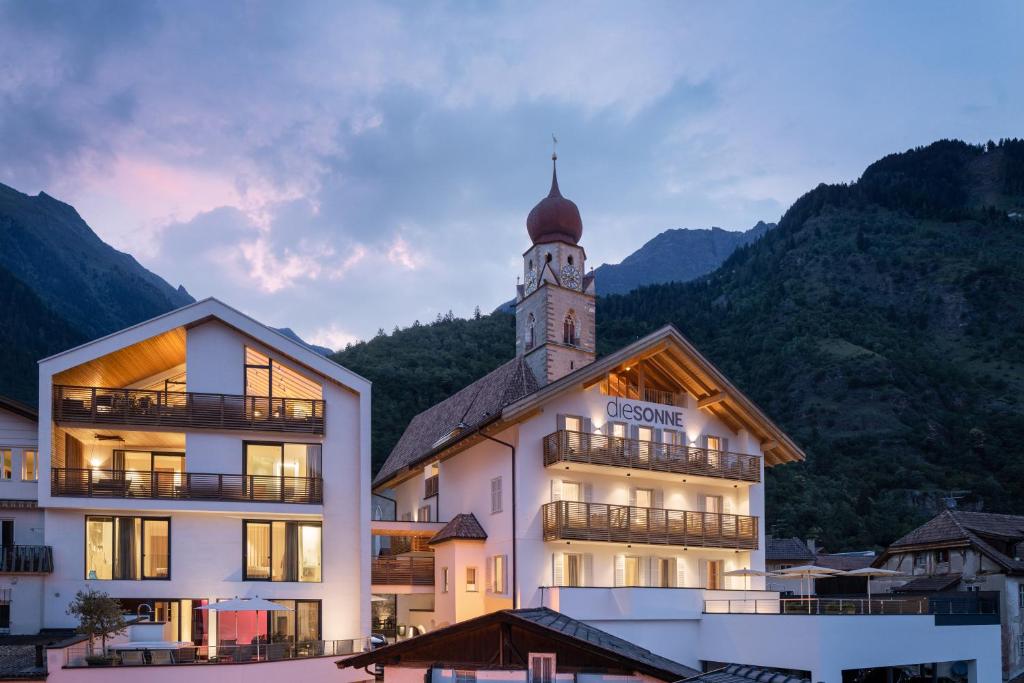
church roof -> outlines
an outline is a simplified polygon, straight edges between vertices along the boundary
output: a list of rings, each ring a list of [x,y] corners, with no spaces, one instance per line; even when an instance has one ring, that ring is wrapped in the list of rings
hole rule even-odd
[[[582,236],[583,224],[577,204],[561,196],[558,185],[556,170],[554,166],[557,157],[553,155],[553,171],[551,188],[548,196],[541,200],[530,212],[527,219],[527,229],[533,244],[561,241],[576,245]]]
[[[537,390],[539,383],[522,357],[516,357],[442,401],[415,416],[405,430],[374,480],[374,485],[380,484],[409,466],[455,443],[462,434],[468,434],[499,417],[504,407]]]

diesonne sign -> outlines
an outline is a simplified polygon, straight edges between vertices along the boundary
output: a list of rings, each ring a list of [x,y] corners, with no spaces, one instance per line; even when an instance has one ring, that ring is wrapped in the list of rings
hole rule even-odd
[[[626,419],[679,428],[683,428],[683,411],[676,410],[655,408],[648,406],[622,402],[617,398],[608,402],[606,408],[608,417],[614,419]]]

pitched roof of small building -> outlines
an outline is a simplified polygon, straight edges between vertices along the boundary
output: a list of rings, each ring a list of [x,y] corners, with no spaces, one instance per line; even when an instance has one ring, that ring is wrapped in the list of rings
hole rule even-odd
[[[761,668],[732,664],[721,669],[701,674],[695,677],[687,679],[681,683],[749,683],[753,681],[766,681],[770,683],[807,683],[808,679],[784,674]]]
[[[537,390],[540,385],[522,357],[516,357],[442,401],[415,416],[405,430],[374,480],[374,485],[383,482],[403,469],[422,460],[433,452],[451,446],[463,432],[468,434],[500,416],[502,408]]]
[[[961,579],[961,575],[957,573],[950,574],[931,576],[924,576],[913,579],[906,583],[892,589],[892,593],[931,593],[954,589]]]
[[[798,538],[793,537],[791,538],[768,538],[765,551],[765,559],[778,561],[787,560],[814,560],[814,555],[810,550],[805,542]]]
[[[1024,516],[952,510],[945,510],[924,524],[893,542],[873,564],[879,565],[888,557],[896,553],[922,549],[948,547],[973,547],[1010,572],[1024,572],[1024,561],[1009,555],[995,547],[993,543],[1024,543]]]
[[[495,668],[526,667],[526,662],[494,662],[494,649],[481,639],[495,626],[506,626],[517,630],[508,638],[530,638],[531,651],[547,651],[559,653],[559,666],[568,659],[559,652],[587,653],[579,659],[590,669],[613,668],[628,668],[667,682],[694,676],[697,671],[649,651],[635,644],[545,607],[502,610],[468,620],[337,662],[339,668],[362,668],[372,664],[395,665],[404,662],[429,661],[437,666],[463,664],[477,655],[485,656],[488,664]],[[517,657],[516,648],[503,648],[502,657]],[[532,649],[542,646],[547,649]]]
[[[36,408],[17,400],[8,397],[0,396],[0,408],[23,417],[34,421],[38,421],[38,413]]]
[[[814,564],[821,567],[844,571],[849,571],[869,567],[875,559],[875,555],[847,554],[819,554],[814,559]]]
[[[488,536],[473,513],[465,513],[457,515],[450,521],[427,542],[433,545],[452,540],[485,540]]]

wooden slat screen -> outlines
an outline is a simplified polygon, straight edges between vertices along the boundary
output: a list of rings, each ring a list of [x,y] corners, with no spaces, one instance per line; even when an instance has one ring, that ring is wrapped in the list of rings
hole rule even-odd
[[[562,540],[599,541],[661,545],[754,549],[758,548],[758,518],[742,515],[647,508],[618,505],[586,503],[570,501],[559,501],[543,505],[542,515],[545,541]]]
[[[322,503],[323,483],[321,478],[210,473],[89,469],[51,468],[51,491],[53,496],[64,496],[102,498],[132,498],[267,502],[314,504]]]
[[[425,556],[402,556],[398,557],[384,556],[379,556],[372,559],[371,570],[371,583],[375,585],[411,585],[430,586],[434,585],[434,558]]]
[[[560,462],[570,462],[640,469],[677,474],[685,474],[752,482],[760,481],[760,456],[681,445],[658,443],[605,435],[560,430],[544,438],[544,458],[545,466]]]
[[[256,430],[261,431],[324,434],[324,400],[217,394],[53,385],[53,418],[57,423],[134,425],[165,427]]]

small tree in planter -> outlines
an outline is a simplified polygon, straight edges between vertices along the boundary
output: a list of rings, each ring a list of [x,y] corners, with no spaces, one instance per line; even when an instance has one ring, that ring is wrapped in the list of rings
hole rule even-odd
[[[86,659],[91,664],[105,664],[109,662],[106,652],[106,642],[108,637],[112,637],[124,632],[128,628],[119,602],[104,592],[89,588],[77,592],[74,599],[67,609],[67,613],[79,619],[78,632],[87,636],[89,640],[89,655]],[[101,640],[102,649],[98,656],[94,652],[94,642],[97,637]]]

